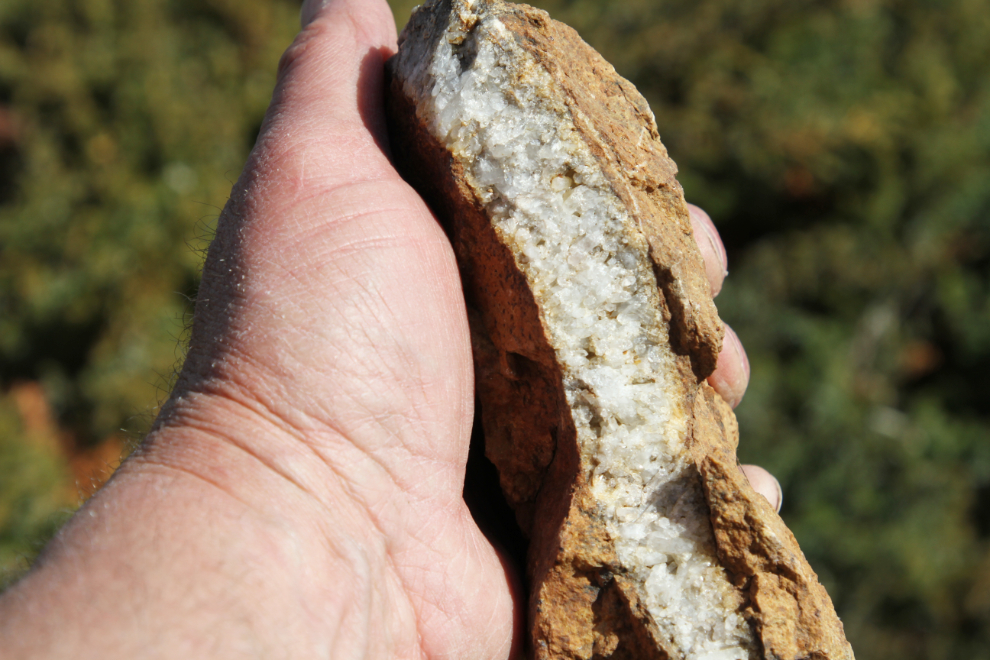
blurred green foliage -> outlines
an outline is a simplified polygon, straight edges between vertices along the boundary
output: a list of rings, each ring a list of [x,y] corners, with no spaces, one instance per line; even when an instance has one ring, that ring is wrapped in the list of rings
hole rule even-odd
[[[729,249],[731,275],[718,301],[721,313],[745,341],[754,370],[750,390],[738,411],[743,433],[742,459],[765,465],[780,478],[786,495],[783,514],[832,594],[859,657],[902,660],[990,656],[990,31],[990,0],[546,0],[538,4],[574,27],[648,97],[689,198],[710,211]],[[271,0],[8,0],[0,6],[0,566],[30,555],[66,508],[67,459],[51,447],[90,447],[123,427],[136,438],[148,426],[178,358],[177,339],[197,284],[200,250],[252,141],[270,93],[277,58],[295,31],[297,2]],[[41,382],[63,438],[52,444],[27,429],[11,389],[20,382]],[[392,0],[400,26],[414,3]]]
[[[71,455],[91,449],[115,433],[138,439],[149,426],[181,357],[179,340],[199,276],[201,255],[215,220],[245,160],[271,95],[277,62],[298,27],[298,0],[5,0],[0,3],[0,570],[18,557],[29,558],[63,511],[76,505],[78,497],[52,497],[59,476],[72,485]],[[23,383],[41,382],[54,418],[62,429],[54,451],[41,452],[37,439],[22,431],[11,387]]]
[[[28,428],[11,396],[0,398],[0,588],[26,568],[28,559],[67,517],[73,501],[72,494],[67,487],[70,482],[68,466],[58,450],[57,441],[49,428]]]

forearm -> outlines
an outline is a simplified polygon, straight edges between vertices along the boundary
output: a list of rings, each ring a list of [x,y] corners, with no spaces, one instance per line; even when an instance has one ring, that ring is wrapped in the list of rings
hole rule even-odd
[[[361,506],[342,495],[332,502],[316,497],[274,470],[256,468],[259,457],[229,441],[201,430],[168,428],[158,433],[149,450],[124,465],[109,485],[88,502],[48,548],[33,571],[0,600],[0,656],[15,658],[98,657],[324,657],[345,658],[398,657],[412,654],[416,639],[412,610],[390,568],[385,538],[376,533]],[[263,442],[286,457],[293,439],[273,436]]]

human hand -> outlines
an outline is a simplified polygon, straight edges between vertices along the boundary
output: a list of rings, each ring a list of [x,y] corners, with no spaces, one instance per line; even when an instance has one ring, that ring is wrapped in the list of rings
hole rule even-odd
[[[719,395],[734,408],[740,403],[747,387],[750,375],[750,365],[744,349],[736,333],[727,325],[722,349],[714,372],[707,381]],[[694,235],[703,256],[713,298],[719,294],[727,271],[727,255],[716,228],[707,213],[693,204],[688,204]],[[779,513],[782,504],[783,496],[779,481],[763,468],[755,465],[743,465],[742,469],[756,491],[763,495]]]
[[[473,377],[466,315],[452,250],[428,209],[388,163],[382,107],[382,63],[395,49],[394,22],[383,0],[308,1],[303,9],[305,28],[283,59],[273,101],[255,149],[223,213],[205,266],[188,357],[175,390],[146,442],[49,546],[32,572],[0,600],[0,653],[18,657],[372,657],[503,658],[513,656],[520,633],[511,572],[473,522],[461,496],[473,411]],[[711,384],[728,400],[737,404],[749,375],[739,340],[730,335]],[[701,245],[716,292],[725,273],[724,251],[710,223]]]

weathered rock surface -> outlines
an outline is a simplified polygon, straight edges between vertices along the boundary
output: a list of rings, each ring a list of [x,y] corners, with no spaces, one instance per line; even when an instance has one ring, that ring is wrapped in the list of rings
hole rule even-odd
[[[676,174],[645,100],[572,30],[531,7],[486,0],[432,0],[414,14],[388,67],[390,137],[397,167],[431,205],[449,235],[457,255],[469,308],[487,455],[498,468],[502,488],[530,542],[528,566],[530,654],[536,658],[852,660],[853,655],[831,603],[786,526],[740,472],[735,455],[738,432],[732,411],[705,383],[721,347],[722,327],[713,303]]]

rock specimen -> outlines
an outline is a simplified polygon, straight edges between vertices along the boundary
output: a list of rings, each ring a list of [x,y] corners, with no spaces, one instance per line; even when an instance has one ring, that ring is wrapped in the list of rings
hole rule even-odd
[[[704,381],[714,369],[724,331],[714,306],[674,165],[662,144],[646,100],[572,30],[533,8],[491,0],[431,0],[414,13],[388,66],[390,136],[397,166],[432,206],[455,246],[469,307],[487,455],[498,468],[502,488],[530,542],[528,565],[530,654],[536,658],[852,660],[853,655],[831,603],[785,525],[741,473],[734,454],[738,433],[732,411]]]

